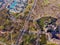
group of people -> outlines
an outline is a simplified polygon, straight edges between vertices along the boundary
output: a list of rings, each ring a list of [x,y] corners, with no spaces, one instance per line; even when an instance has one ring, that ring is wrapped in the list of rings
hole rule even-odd
[[[0,11],[5,8],[6,4],[6,0],[0,0]]]
[[[0,10],[2,10],[6,8],[8,10],[12,12],[18,13],[23,11],[26,7],[28,4],[28,0],[10,0],[12,1],[8,0],[0,0]]]

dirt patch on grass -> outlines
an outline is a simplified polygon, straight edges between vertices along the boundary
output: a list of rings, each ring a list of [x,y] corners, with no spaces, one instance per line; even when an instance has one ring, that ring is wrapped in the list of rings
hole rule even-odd
[[[33,11],[34,16],[35,14],[34,19],[37,18],[43,17],[46,16],[51,16],[57,18],[60,16],[60,0],[38,0],[35,7]]]

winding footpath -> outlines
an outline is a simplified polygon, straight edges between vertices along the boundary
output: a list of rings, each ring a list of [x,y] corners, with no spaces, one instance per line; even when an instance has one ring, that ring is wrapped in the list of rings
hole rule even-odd
[[[30,10],[29,14],[26,19],[26,21],[23,27],[22,32],[20,30],[20,33],[17,39],[16,44],[17,45],[19,45],[19,43],[22,39],[23,35],[24,35],[28,28],[28,24],[31,17],[30,14],[33,12],[31,12],[34,7],[35,9],[36,1],[38,0],[34,0],[34,3],[31,10]]]

